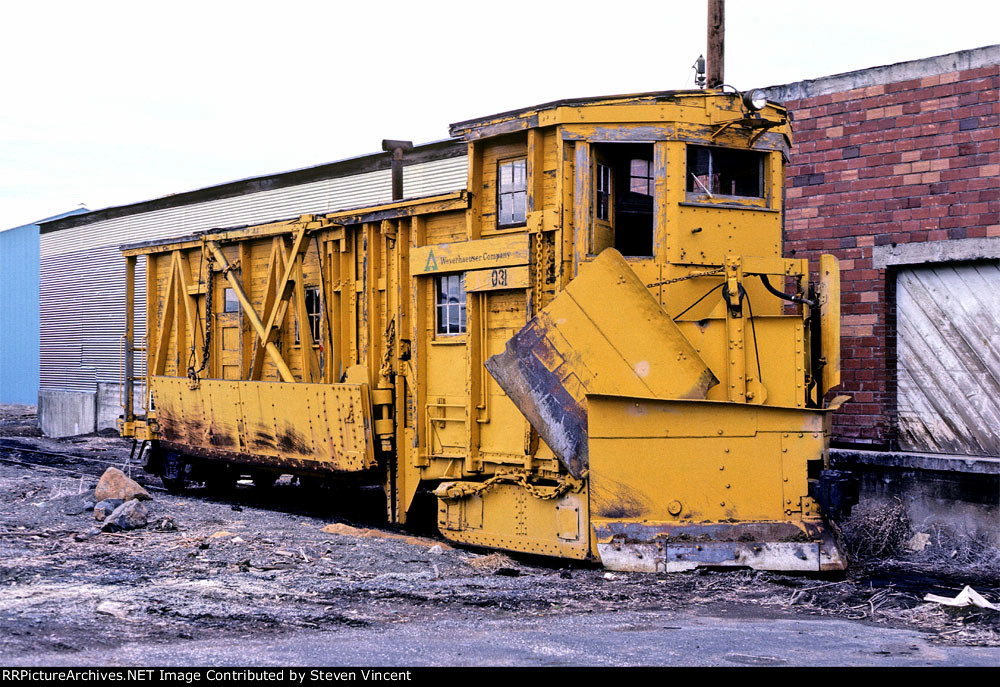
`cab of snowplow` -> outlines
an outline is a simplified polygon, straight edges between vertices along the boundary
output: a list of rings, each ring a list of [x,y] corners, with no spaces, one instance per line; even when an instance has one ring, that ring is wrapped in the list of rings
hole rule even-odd
[[[579,515],[588,553],[614,569],[658,571],[710,565],[799,570],[841,569],[846,563],[823,523],[820,500],[830,509],[826,454],[828,423],[823,398],[839,381],[839,277],[835,258],[824,255],[817,280],[810,282],[808,260],[782,258],[783,184],[791,133],[785,110],[774,102],[752,111],[738,93],[699,91],[556,103],[453,126],[452,132],[470,140],[470,189],[496,201],[496,226],[518,212],[517,193],[524,191],[524,220],[532,242],[532,261],[548,265],[530,286],[536,315],[483,365],[540,436],[542,456],[551,450],[569,480],[581,480],[546,517],[523,518],[520,550],[540,550],[534,538],[564,549],[572,539],[577,499],[586,502]],[[494,496],[472,483],[454,482],[439,486],[444,536],[471,543],[514,539],[509,516],[523,510],[510,495]]]

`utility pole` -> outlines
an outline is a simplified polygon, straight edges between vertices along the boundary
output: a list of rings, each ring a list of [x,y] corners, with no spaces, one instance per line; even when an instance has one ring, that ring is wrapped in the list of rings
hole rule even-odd
[[[724,83],[724,44],[725,0],[707,0],[708,11],[707,32],[707,88],[716,88]]]

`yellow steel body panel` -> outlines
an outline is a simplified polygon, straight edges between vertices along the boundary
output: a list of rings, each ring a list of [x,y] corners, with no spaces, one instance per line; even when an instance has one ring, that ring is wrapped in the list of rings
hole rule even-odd
[[[667,571],[688,569],[700,564],[810,571],[843,569],[845,562],[824,528],[817,506],[809,494],[808,462],[822,460],[826,442],[825,411],[708,401],[678,401],[609,396],[588,396],[590,431],[590,473],[592,548],[609,568],[627,570]]]
[[[519,288],[527,288],[529,284],[529,268],[526,266],[502,267],[465,272],[465,288],[467,292],[492,291]]]
[[[486,367],[574,476],[581,476],[587,467],[585,395],[589,393],[615,393],[672,398],[703,398],[708,388],[718,380],[618,252],[610,248],[590,264],[526,327],[508,342],[505,352],[486,361]]]
[[[840,385],[840,279],[839,264],[835,256],[825,254],[820,257],[819,269],[820,273],[818,296],[820,301],[821,343],[824,358],[822,370],[822,393],[824,394],[834,387]]]
[[[192,389],[187,378],[153,377],[151,389],[156,408],[159,438],[172,444],[185,447],[194,453],[217,454],[221,457],[255,456],[273,459],[275,466],[289,469],[354,472],[375,466],[371,426],[370,403],[366,384],[337,384],[333,385],[211,380],[202,380],[197,388]]]
[[[588,396],[591,461],[590,477],[593,518],[625,518],[652,521],[687,520],[691,521],[782,520],[800,509],[800,500],[808,496],[806,461],[822,459],[825,435],[822,411],[708,401],[680,401],[618,397]],[[792,434],[811,438],[787,457],[783,440]],[[680,502],[680,513],[671,513],[668,503]],[[784,496],[790,488],[795,496]]]
[[[586,491],[570,492],[552,499],[543,489],[540,496],[518,485],[500,483],[463,498],[441,497],[438,521],[440,532],[453,542],[566,558],[585,559],[590,552],[587,499]],[[445,494],[456,484],[444,482],[438,490],[438,494]],[[475,489],[475,483],[464,483]]]

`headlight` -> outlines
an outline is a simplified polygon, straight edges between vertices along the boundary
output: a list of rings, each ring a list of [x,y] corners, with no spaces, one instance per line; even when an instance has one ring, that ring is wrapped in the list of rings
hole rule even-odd
[[[764,91],[760,89],[752,89],[743,95],[743,100],[745,107],[751,111],[758,111],[764,108],[767,103],[766,95]]]

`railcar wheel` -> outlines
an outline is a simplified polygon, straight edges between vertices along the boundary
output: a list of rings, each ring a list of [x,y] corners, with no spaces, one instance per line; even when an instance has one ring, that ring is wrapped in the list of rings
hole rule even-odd
[[[269,471],[253,471],[252,477],[256,489],[267,490],[272,488],[280,475],[278,473]]]
[[[211,492],[218,494],[228,494],[234,491],[239,477],[238,473],[231,465],[220,465],[205,468],[204,482],[207,489]]]
[[[190,465],[185,459],[183,455],[173,451],[166,451],[163,456],[162,463],[162,472],[160,476],[162,484],[167,491],[171,493],[180,493],[185,490],[187,483],[187,476],[190,469]]]

